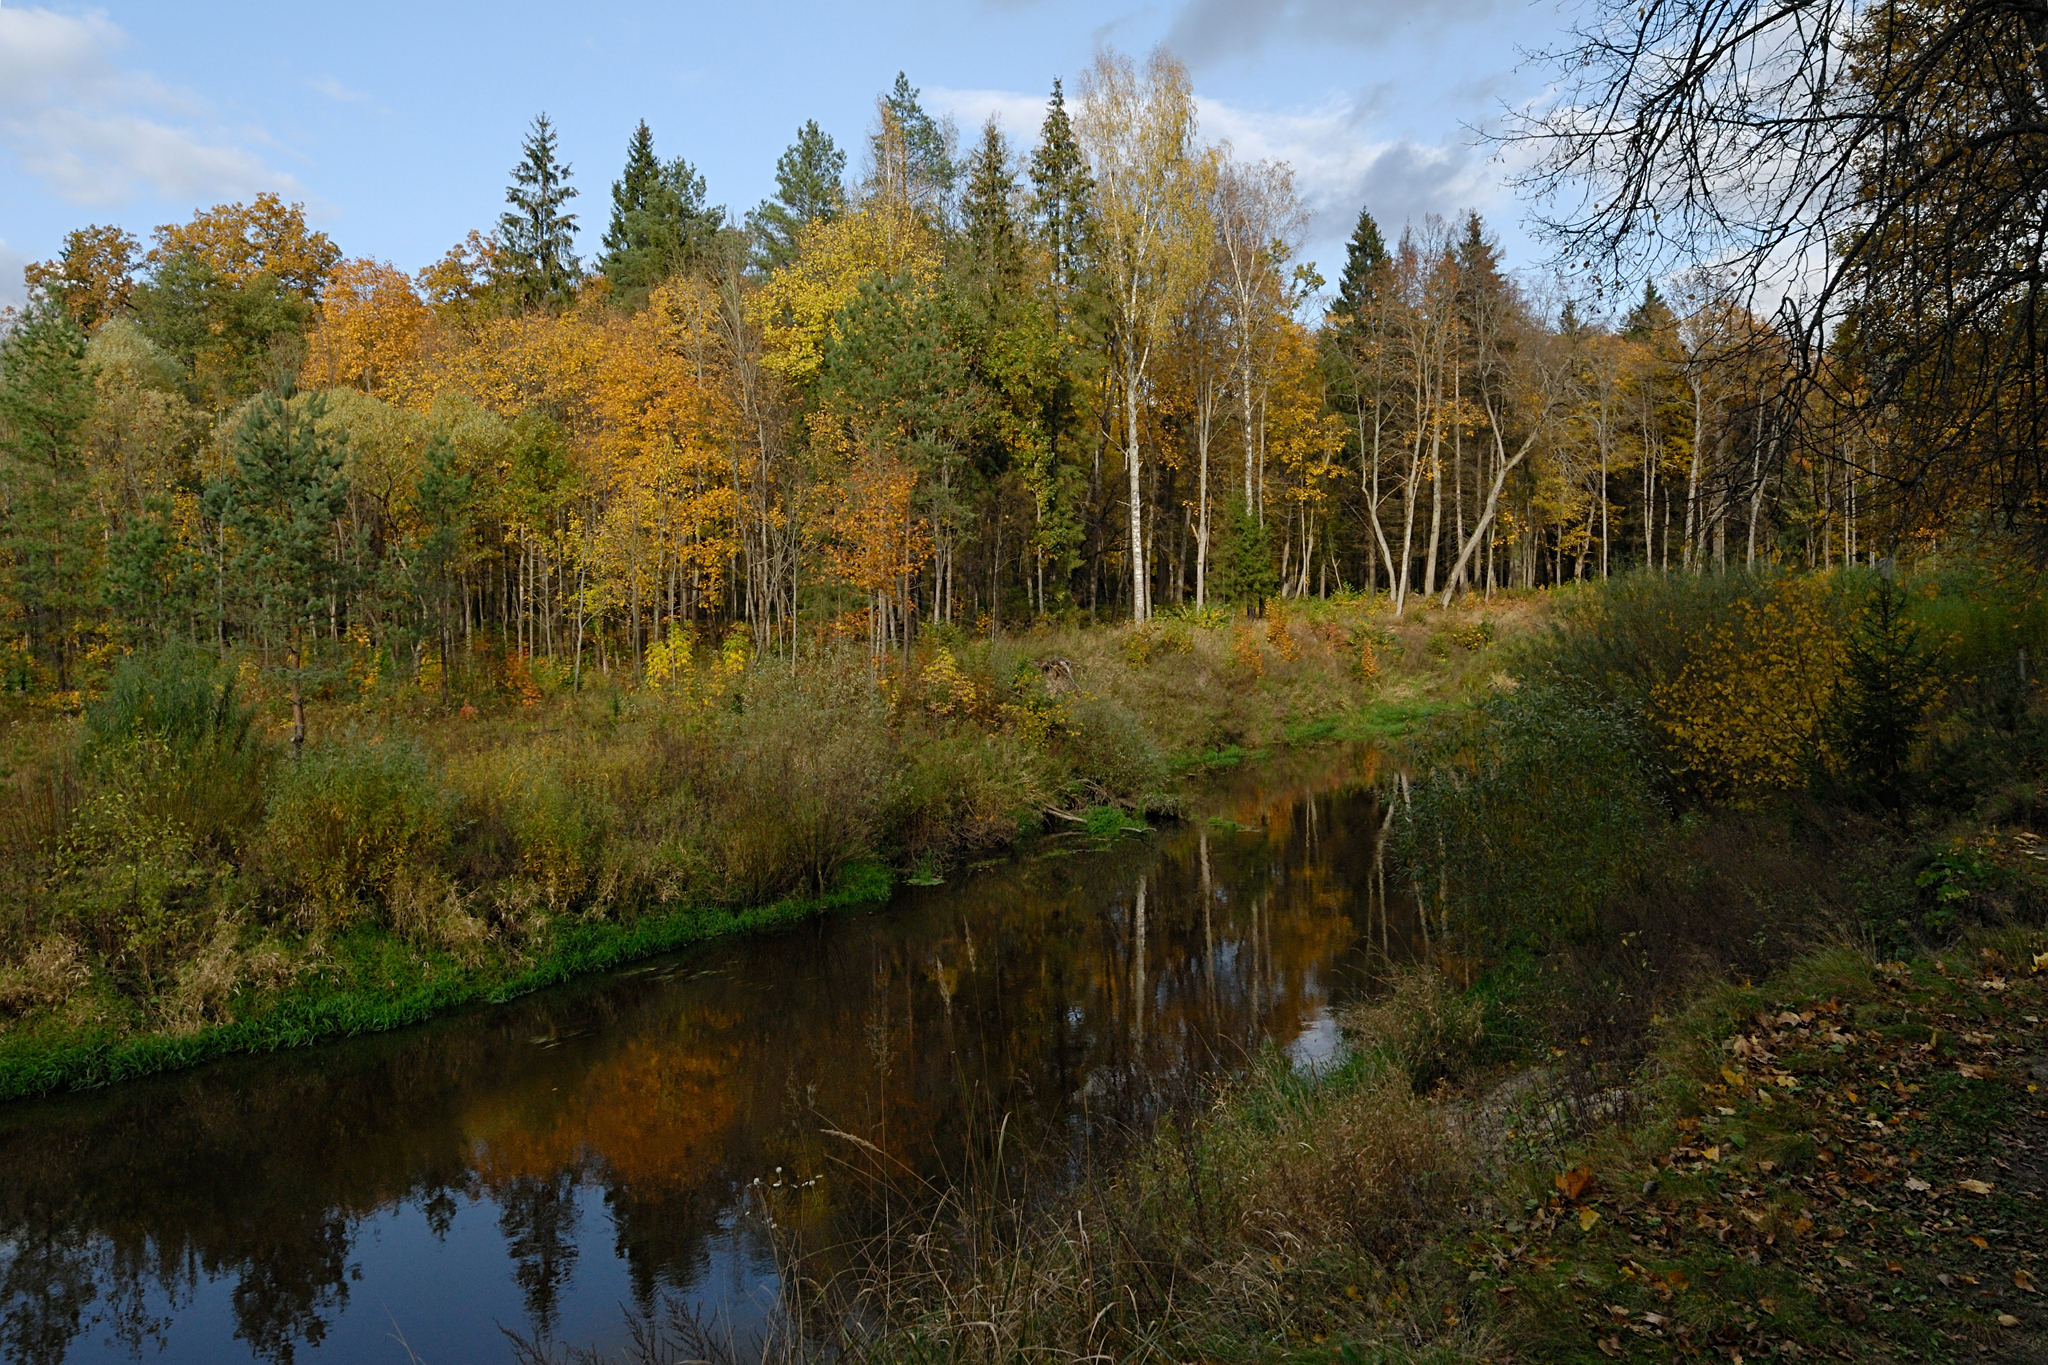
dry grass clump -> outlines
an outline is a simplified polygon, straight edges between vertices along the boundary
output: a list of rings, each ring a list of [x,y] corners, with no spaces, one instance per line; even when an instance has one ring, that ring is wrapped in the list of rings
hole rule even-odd
[[[1221,1093],[1199,1114],[1168,1123],[1108,1177],[1088,1183],[1051,1204],[956,1186],[914,1226],[894,1226],[862,1246],[806,1253],[796,1206],[780,1211],[790,1311],[802,1322],[803,1353],[865,1360],[1015,1361],[1030,1358],[1186,1361],[1223,1338],[1294,1345],[1376,1321],[1383,1332],[1417,1315],[1416,1340],[1441,1337],[1425,1290],[1403,1267],[1467,1191],[1469,1163],[1437,1113],[1413,1092],[1403,1071],[1362,1057],[1338,1073],[1320,1078],[1298,1075],[1273,1058]],[[885,1180],[887,1160],[869,1149],[869,1179]]]

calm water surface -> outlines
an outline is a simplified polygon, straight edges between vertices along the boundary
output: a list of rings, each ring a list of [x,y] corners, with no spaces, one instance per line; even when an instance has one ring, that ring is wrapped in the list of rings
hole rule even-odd
[[[824,1173],[804,1197],[814,1218],[849,1236],[877,1226],[882,1195],[855,1172],[856,1134],[915,1182],[953,1178],[1005,1118],[1004,1150],[1043,1177],[1074,1173],[1270,1041],[1310,1066],[1336,1047],[1332,1010],[1367,987],[1367,880],[1377,808],[1348,759],[1333,772],[1251,774],[1203,805],[1203,816],[1094,853],[1079,838],[1047,839],[1020,858],[777,934],[717,944],[409,1031],[268,1058],[235,1060],[98,1094],[0,1107],[0,1357],[9,1362],[154,1361],[460,1362],[511,1358],[507,1333],[605,1349],[625,1343],[628,1317],[677,1301],[743,1339],[771,1306],[776,1278],[751,1182]]]

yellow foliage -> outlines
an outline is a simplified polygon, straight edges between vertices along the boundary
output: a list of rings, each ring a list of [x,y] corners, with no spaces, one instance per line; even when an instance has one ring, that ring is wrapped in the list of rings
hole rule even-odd
[[[275,193],[262,192],[250,203],[219,205],[196,214],[188,224],[161,226],[155,230],[147,260],[153,267],[174,255],[189,254],[198,258],[223,279],[239,285],[265,272],[308,301],[318,299],[341,252],[326,234],[308,229],[302,204],[285,204]]]
[[[642,674],[647,687],[686,706],[705,709],[717,703],[744,671],[748,660],[748,633],[745,625],[735,623],[721,643],[717,654],[708,665],[700,667],[697,658],[698,636],[696,625],[671,622],[666,637],[647,648]]]
[[[1681,776],[1710,795],[1723,798],[1788,789],[1804,781],[1808,763],[1824,755],[1823,721],[1844,675],[1848,641],[1827,602],[1828,584],[1816,578],[1782,582],[1767,597],[1736,603],[1733,620],[1692,625],[1694,648],[1675,680],[1652,686],[1654,718],[1673,743]]]
[[[1254,679],[1264,676],[1264,655],[1260,648],[1256,631],[1248,627],[1236,632],[1233,649],[1233,661],[1248,670]]]
[[[962,671],[950,650],[941,647],[921,673],[927,709],[940,716],[966,715],[972,713],[977,700],[977,691],[971,679]]]
[[[1276,601],[1269,608],[1266,624],[1267,642],[1282,660],[1291,661],[1298,659],[1299,651],[1289,627],[1289,618],[1285,605]]]
[[[922,218],[903,203],[879,198],[852,212],[814,221],[801,230],[798,259],[771,276],[752,302],[756,321],[762,327],[769,351],[765,364],[793,381],[803,383],[818,373],[837,312],[853,299],[862,283],[875,276],[891,277],[907,272],[919,285],[936,281],[942,264],[938,243]]]
[[[350,387],[389,398],[401,404],[423,406],[431,402],[431,389],[421,369],[433,318],[406,275],[390,265],[365,258],[343,262],[333,269],[305,363],[305,383],[322,388]]]

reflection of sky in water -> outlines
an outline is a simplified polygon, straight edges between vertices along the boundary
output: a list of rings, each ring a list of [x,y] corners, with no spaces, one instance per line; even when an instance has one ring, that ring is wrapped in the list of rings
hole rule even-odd
[[[1319,1074],[1341,1063],[1345,1056],[1345,1049],[1337,1018],[1329,1006],[1325,1004],[1317,1007],[1294,1039],[1285,1046],[1285,1054],[1295,1071],[1305,1074]]]
[[[730,943],[401,1034],[271,1059],[253,1059],[0,1115],[0,1358],[37,1364],[106,1359],[206,1362],[250,1359],[249,1321],[271,1334],[266,1358],[306,1362],[506,1360],[512,1349],[499,1328],[614,1352],[627,1343],[626,1313],[678,1298],[725,1336],[755,1339],[772,1307],[774,1276],[756,1224],[735,1214],[739,1189],[783,1164],[818,1170],[836,1156],[818,1130],[838,1125],[879,1137],[935,1178],[957,1168],[971,1104],[1013,1118],[1055,1167],[1071,1171],[1102,1133],[1140,1125],[1218,1066],[1240,1065],[1270,1036],[1298,1070],[1320,1070],[1342,1055],[1332,1000],[1359,980],[1351,955],[1362,913],[1365,799],[1320,800],[1313,833],[1294,789],[1274,787],[1239,800],[1239,834],[1181,825],[1107,855],[1019,864],[904,897],[887,911],[816,921],[778,937]],[[833,1182],[833,1233],[855,1235],[874,1211]],[[1135,889],[1150,888],[1142,928]]]
[[[497,1328],[532,1334],[525,1289],[516,1281],[495,1201],[464,1196],[438,1235],[422,1205],[409,1199],[354,1222],[347,1282],[322,1304],[326,1330],[318,1347],[298,1350],[303,1360],[405,1361],[408,1351],[429,1365],[505,1357],[511,1345]],[[611,1352],[628,1345],[626,1317],[635,1299],[626,1262],[615,1254],[616,1227],[602,1211],[603,1190],[588,1182],[577,1189],[578,1215],[567,1242],[568,1264],[556,1288],[553,1339]],[[739,1342],[756,1339],[773,1304],[775,1276],[759,1247],[727,1217],[718,1237],[707,1239],[700,1275],[684,1292],[664,1285],[666,1298],[679,1299]],[[152,1285],[139,1307],[146,1319],[171,1330],[143,1334],[139,1358],[168,1365],[208,1365],[223,1359],[223,1343],[238,1340],[234,1303],[238,1274],[203,1275],[179,1285],[175,1297]],[[118,1340],[112,1324],[102,1319],[78,1339],[66,1359],[136,1358],[133,1341]],[[15,1250],[11,1243],[0,1243],[0,1264]]]

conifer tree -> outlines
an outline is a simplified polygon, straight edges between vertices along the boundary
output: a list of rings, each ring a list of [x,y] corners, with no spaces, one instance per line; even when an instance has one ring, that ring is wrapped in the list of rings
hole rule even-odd
[[[330,437],[319,425],[326,411],[324,397],[315,394],[296,409],[275,391],[264,393],[250,409],[235,435],[235,467],[206,490],[205,506],[235,538],[223,576],[235,595],[232,605],[244,630],[269,652],[284,653],[292,701],[294,758],[304,743],[303,685],[309,648],[317,641],[329,613],[332,595],[341,589],[344,565],[334,551],[335,526],[349,498],[342,449],[346,436]]]
[[[809,222],[834,216],[843,205],[846,156],[812,119],[799,127],[797,140],[779,157],[776,168],[776,194],[748,214],[747,227],[755,239],[759,265],[768,270],[779,269],[795,257],[798,234]]]
[[[1362,208],[1355,230],[1347,244],[1345,263],[1338,283],[1337,296],[1331,311],[1349,325],[1368,313],[1386,284],[1391,268],[1391,259],[1379,228],[1369,208]]]
[[[644,120],[639,123],[629,145],[626,168],[612,189],[613,211],[603,242],[606,251],[599,264],[604,274],[629,303],[638,301],[648,289],[695,259],[723,220],[723,209],[705,205],[705,180],[681,157],[663,165],[654,154],[651,132]]]
[[[471,512],[472,476],[457,470],[454,448],[445,434],[437,432],[428,445],[413,510],[419,524],[409,555],[413,592],[421,610],[423,635],[431,631],[437,647],[442,705],[448,705],[453,656],[453,635],[456,576]]]
[[[982,136],[966,164],[966,183],[961,205],[961,224],[967,270],[988,288],[1004,288],[1014,281],[1022,270],[1021,236],[1016,213],[1016,176],[1011,167],[1008,143],[993,117],[984,126]]]
[[[1086,270],[1092,186],[1087,164],[1066,109],[1061,83],[1056,77],[1030,170],[1032,188],[1031,210],[1040,242],[1047,249],[1055,296],[1062,296],[1074,287]]]
[[[919,89],[909,86],[906,73],[899,71],[890,93],[882,98],[883,128],[876,136],[872,153],[878,175],[886,176],[899,153],[886,144],[892,128],[901,140],[900,156],[903,185],[899,188],[905,199],[937,223],[945,222],[960,173],[953,159],[954,132],[950,119],[936,120],[921,106]]]
[[[94,388],[83,332],[59,297],[44,292],[32,299],[19,325],[0,349],[0,562],[35,659],[53,674],[58,692],[76,687],[75,662],[83,620],[95,601],[97,564],[88,502],[89,480],[82,456],[80,431],[92,411]]]
[[[1630,311],[1623,322],[1623,335],[1632,340],[1653,339],[1662,336],[1675,327],[1676,317],[1652,281],[1645,281],[1643,298]]]
[[[544,112],[537,117],[522,145],[523,159],[512,169],[513,183],[506,190],[506,203],[512,207],[499,218],[499,235],[503,259],[502,276],[516,301],[526,306],[560,306],[571,299],[582,270],[573,249],[577,218],[563,209],[579,192],[568,184],[573,169],[558,159],[557,133]]]

